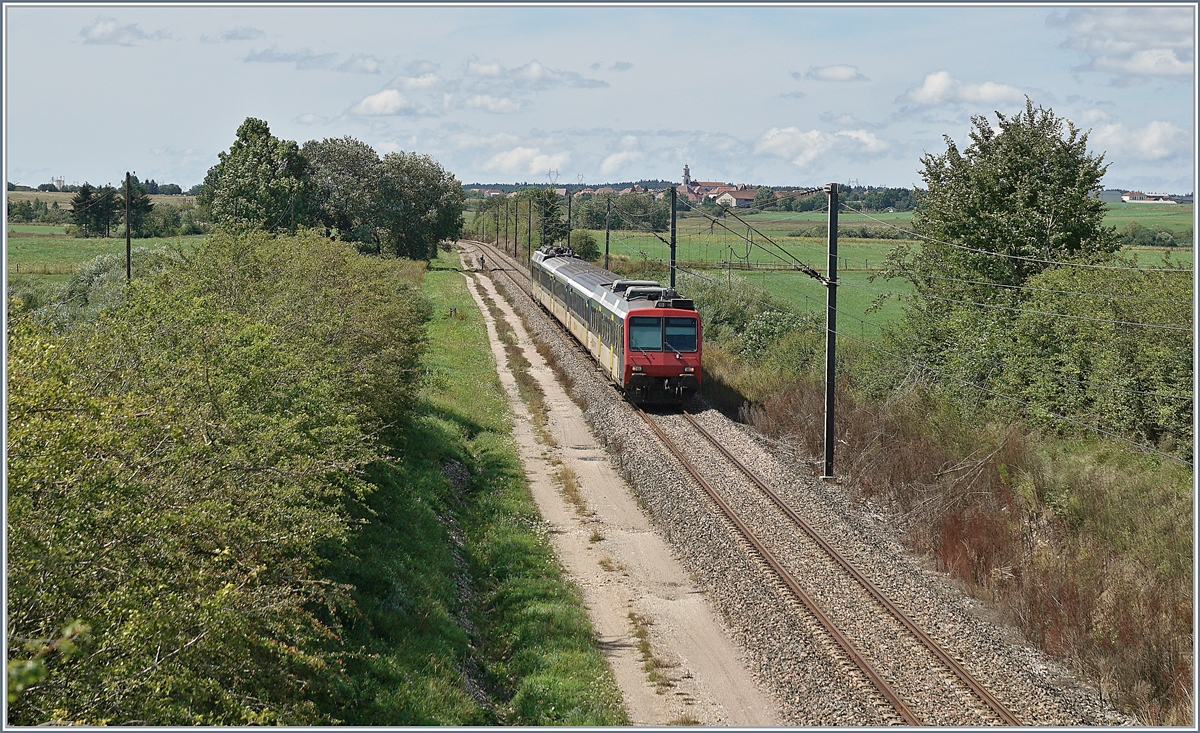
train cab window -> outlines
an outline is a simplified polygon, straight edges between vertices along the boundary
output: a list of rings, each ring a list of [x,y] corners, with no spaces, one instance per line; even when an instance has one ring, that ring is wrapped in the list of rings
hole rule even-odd
[[[658,317],[630,316],[629,321],[629,338],[631,350],[656,351],[662,351],[662,318]]]
[[[665,322],[665,339],[667,345],[677,351],[697,351],[697,322],[695,318],[677,317],[666,317]]]

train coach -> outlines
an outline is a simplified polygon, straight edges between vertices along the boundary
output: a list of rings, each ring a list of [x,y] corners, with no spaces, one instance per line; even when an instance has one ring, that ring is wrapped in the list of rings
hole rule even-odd
[[[679,403],[700,387],[701,379],[702,324],[691,300],[682,298],[673,290],[654,281],[621,279],[613,273],[584,261],[567,247],[544,246],[535,252],[529,264],[533,297],[578,340],[614,383],[620,387],[630,401],[639,404],[660,404]]]

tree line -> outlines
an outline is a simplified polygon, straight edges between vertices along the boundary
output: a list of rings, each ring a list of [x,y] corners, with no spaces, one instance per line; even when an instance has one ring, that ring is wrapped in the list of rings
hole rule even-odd
[[[429,155],[394,151],[381,157],[368,145],[349,136],[309,141],[302,145],[275,137],[264,120],[247,118],[239,128],[231,149],[219,154],[219,162],[209,170],[198,196],[198,204],[209,212],[214,224],[235,229],[293,232],[302,227],[321,228],[332,238],[355,243],[362,252],[420,259],[434,257],[438,241],[456,238],[461,231],[465,196],[460,182]]]
[[[129,223],[132,237],[151,237],[204,233],[213,225],[243,231],[294,232],[304,227],[325,231],[333,239],[355,243],[362,252],[420,259],[432,257],[438,242],[460,235],[465,196],[460,182],[430,156],[396,151],[381,157],[368,145],[349,136],[308,142],[302,145],[273,136],[266,121],[248,117],[238,129],[235,141],[208,172],[203,183],[187,192],[196,196],[196,206],[155,206],[148,195],[179,187],[130,178]],[[72,198],[69,220],[81,237],[107,237],[121,232],[125,219],[125,185],[96,187],[84,182]],[[49,214],[22,210],[18,214],[44,220]]]

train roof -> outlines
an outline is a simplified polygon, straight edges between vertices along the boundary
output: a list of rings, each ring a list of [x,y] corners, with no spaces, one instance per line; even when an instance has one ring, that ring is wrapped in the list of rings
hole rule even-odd
[[[534,261],[549,272],[561,277],[579,291],[598,301],[605,307],[623,317],[630,310],[661,307],[659,303],[664,295],[674,294],[670,289],[655,281],[623,279],[618,275],[581,259],[568,249],[559,247],[543,247],[534,253]],[[671,307],[684,310],[694,311],[692,301],[676,297],[665,301]]]

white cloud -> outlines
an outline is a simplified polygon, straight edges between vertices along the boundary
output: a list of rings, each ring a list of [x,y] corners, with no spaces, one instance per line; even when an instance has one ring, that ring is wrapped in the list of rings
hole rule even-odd
[[[855,141],[859,146],[862,152],[873,154],[885,151],[889,147],[886,143],[878,139],[876,135],[865,130],[843,130],[836,133],[836,135]]]
[[[860,72],[856,66],[844,64],[836,64],[822,67],[813,66],[804,74],[804,78],[825,81],[842,82],[865,81],[869,79]],[[793,77],[799,78],[799,74],[794,72]]]
[[[251,27],[240,27],[211,36],[207,35],[201,37],[201,41],[206,43],[229,42],[258,39],[266,36],[265,32],[259,29]]]
[[[418,76],[397,76],[388,85],[406,90],[429,90],[437,88],[442,84],[442,80],[434,73],[425,73]]]
[[[948,71],[942,70],[927,75],[921,85],[910,89],[897,100],[923,106],[935,106],[958,103],[991,104],[1022,101],[1024,96],[1020,89],[1013,86],[988,81],[980,84],[968,84],[953,78]]]
[[[1143,7],[1073,9],[1061,14],[1051,14],[1047,19],[1048,26],[1065,28],[1070,35],[1062,46],[1085,54],[1091,60],[1079,70],[1115,73],[1120,81],[1147,77],[1173,77],[1182,80],[1192,76],[1194,61],[1193,8]]]
[[[541,91],[568,84],[578,88],[594,88],[609,87],[608,83],[602,80],[586,78],[575,72],[552,69],[535,59],[517,67],[505,68],[498,62],[485,63],[472,59],[467,62],[466,76],[479,78],[474,82],[470,82],[471,91],[484,92],[502,90],[506,91],[525,90]]]
[[[635,66],[631,62],[619,61],[612,64],[611,70],[618,71],[627,71]],[[599,68],[599,64],[595,64],[592,68]]]
[[[1098,108],[1090,108],[1079,114],[1078,119],[1085,125],[1092,125],[1101,122],[1107,122],[1112,119],[1110,113]]]
[[[503,73],[503,69],[498,62],[493,62],[489,64],[485,64],[472,60],[467,63],[467,74],[476,76],[491,77],[500,77]]]
[[[888,145],[874,134],[865,130],[844,130],[832,133],[817,130],[803,131],[794,126],[785,128],[770,128],[754,147],[754,153],[765,153],[786,159],[798,167],[808,167],[818,159],[832,152],[874,155],[888,150]]]
[[[540,81],[545,80],[556,81],[560,78],[560,74],[546,67],[536,60],[534,60],[524,65],[516,68],[512,70],[511,75],[516,78],[532,81]]]
[[[394,115],[402,111],[411,109],[410,103],[399,91],[392,89],[386,89],[373,95],[368,96],[355,105],[350,111],[354,114],[368,116]]]
[[[312,113],[305,113],[295,118],[295,121],[301,124],[306,125],[321,124],[329,121],[326,117]]]
[[[490,95],[477,95],[467,100],[465,104],[469,107],[493,113],[500,114],[518,112],[523,108],[521,103],[510,98],[504,97],[497,97]]]
[[[294,63],[298,70],[323,69],[330,68],[336,61],[337,53],[316,54],[306,48],[296,52],[283,52],[273,47],[262,51],[250,51],[244,59],[246,63]]]
[[[336,68],[337,71],[355,73],[361,73],[376,74],[380,72],[382,61],[374,56],[362,54],[354,54],[346,61]]]
[[[564,152],[550,154],[542,153],[539,148],[518,147],[511,150],[494,155],[483,167],[484,171],[506,174],[516,174],[537,175],[545,172],[550,169],[556,169],[565,165],[570,160],[570,152]]]
[[[149,35],[137,27],[137,24],[120,25],[116,19],[111,17],[100,17],[82,29],[79,34],[86,44],[132,46],[136,41],[149,40],[157,40],[169,37],[163,30]]]
[[[1114,157],[1136,158],[1145,161],[1154,161],[1192,154],[1191,139],[1187,132],[1168,122],[1153,121],[1141,129],[1128,128],[1120,123],[1109,124],[1093,129],[1089,137],[1089,142],[1098,149],[1105,151],[1107,160],[1112,161]]]
[[[628,150],[611,154],[604,158],[600,166],[600,173],[605,176],[615,174],[630,164],[639,162],[645,159],[645,154],[639,151],[633,150]]]
[[[755,153],[768,153],[790,160],[794,165],[805,167],[832,148],[833,144],[832,136],[819,130],[803,131],[796,127],[770,128],[755,146]]]
[[[1124,74],[1146,76],[1190,76],[1192,72],[1192,60],[1184,61],[1177,57],[1175,49],[1158,48],[1139,51],[1127,56],[1101,56],[1094,59],[1091,67],[1096,70]]]

